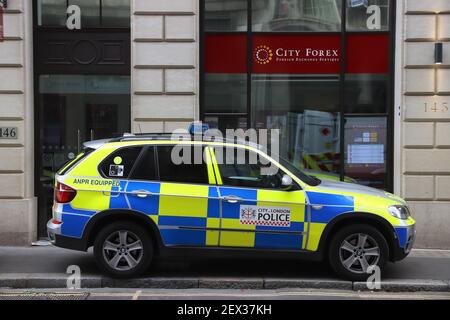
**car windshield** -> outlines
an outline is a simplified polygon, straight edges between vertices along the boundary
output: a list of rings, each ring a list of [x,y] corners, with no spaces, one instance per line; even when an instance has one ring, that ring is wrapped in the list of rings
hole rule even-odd
[[[307,174],[302,171],[296,167],[290,162],[282,158],[279,158],[278,162],[297,177],[307,184],[312,186],[316,186],[320,184],[321,180],[313,176]]]

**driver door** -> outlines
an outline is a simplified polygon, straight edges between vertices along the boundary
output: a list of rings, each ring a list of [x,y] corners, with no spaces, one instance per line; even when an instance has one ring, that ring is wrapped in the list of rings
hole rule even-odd
[[[280,183],[285,172],[278,168],[269,175],[264,174],[261,169],[270,165],[265,157],[249,149],[241,148],[226,148],[216,147],[212,151],[215,172],[217,179],[220,202],[220,225],[219,246],[226,247],[238,247],[276,249],[304,249],[306,244],[306,234],[304,229],[305,215],[305,195],[299,186],[294,183],[289,190],[284,190]]]

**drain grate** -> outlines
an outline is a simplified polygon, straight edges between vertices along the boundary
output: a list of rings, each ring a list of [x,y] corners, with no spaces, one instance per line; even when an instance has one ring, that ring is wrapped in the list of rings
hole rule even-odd
[[[85,300],[89,297],[89,293],[41,293],[43,292],[37,293],[30,293],[0,293],[0,300]]]

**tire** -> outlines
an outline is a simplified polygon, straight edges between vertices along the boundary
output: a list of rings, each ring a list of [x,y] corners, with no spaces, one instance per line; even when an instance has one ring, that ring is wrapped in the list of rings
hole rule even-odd
[[[344,227],[335,234],[331,240],[328,253],[328,259],[330,264],[333,269],[339,276],[352,281],[366,281],[369,276],[373,274],[373,270],[367,270],[369,266],[377,266],[382,270],[388,261],[389,255],[389,246],[383,234],[373,227],[368,225],[355,224]],[[364,242],[364,246],[360,245]]]
[[[147,230],[135,223],[127,221],[119,221],[110,224],[101,229],[94,241],[94,257],[99,268],[104,272],[115,278],[128,278],[138,276],[145,272],[149,267],[153,257],[154,250],[151,238]]]

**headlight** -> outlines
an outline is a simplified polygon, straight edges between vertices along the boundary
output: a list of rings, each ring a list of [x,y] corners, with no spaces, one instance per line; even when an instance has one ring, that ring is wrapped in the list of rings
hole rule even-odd
[[[408,219],[409,215],[409,211],[407,207],[398,205],[394,205],[394,206],[387,207],[389,212],[393,217],[404,220]]]

